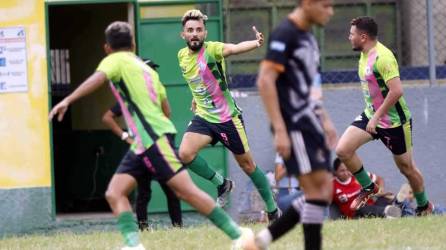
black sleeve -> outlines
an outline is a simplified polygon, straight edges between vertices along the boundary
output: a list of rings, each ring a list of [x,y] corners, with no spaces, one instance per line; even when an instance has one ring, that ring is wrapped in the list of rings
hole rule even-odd
[[[267,51],[265,59],[281,65],[285,66],[287,62],[289,57],[288,53],[290,45],[289,39],[290,35],[288,31],[281,26],[280,26],[274,30],[269,39]]]
[[[110,110],[114,115],[118,117],[122,115],[122,111],[120,106],[119,103],[116,103]]]

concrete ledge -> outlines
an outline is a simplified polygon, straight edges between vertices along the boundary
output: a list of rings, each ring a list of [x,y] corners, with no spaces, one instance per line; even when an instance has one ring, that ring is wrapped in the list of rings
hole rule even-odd
[[[46,227],[51,223],[52,219],[51,188],[49,187],[44,187],[42,188],[5,189],[0,189],[0,226],[0,235],[22,233],[37,229],[37,228]]]

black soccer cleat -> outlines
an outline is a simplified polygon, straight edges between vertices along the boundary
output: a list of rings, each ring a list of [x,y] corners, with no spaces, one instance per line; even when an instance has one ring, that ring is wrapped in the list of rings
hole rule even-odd
[[[149,230],[149,226],[147,221],[138,221],[138,226],[140,231],[142,232],[147,230],[147,231]]]
[[[268,224],[271,225],[271,224],[282,216],[282,211],[278,208],[272,212],[269,212],[267,213],[268,217]]]
[[[416,210],[416,215],[419,216],[425,216],[433,214],[434,208],[434,207],[433,203],[429,202],[423,207],[417,207]]]
[[[232,191],[234,187],[234,183],[232,180],[228,179],[224,179],[224,180],[223,184],[217,187],[218,197],[217,195],[217,200],[216,202],[219,207],[223,207],[228,203],[229,193],[232,192]]]

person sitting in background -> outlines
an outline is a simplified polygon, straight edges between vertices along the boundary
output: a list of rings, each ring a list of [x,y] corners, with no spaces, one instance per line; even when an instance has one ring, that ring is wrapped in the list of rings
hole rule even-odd
[[[405,216],[415,216],[416,214],[416,204],[414,203],[415,199],[415,197],[412,189],[408,183],[404,183],[400,188],[399,192],[396,196],[396,202],[402,209],[402,215]],[[441,204],[434,204],[434,210],[432,211],[434,215],[443,215],[446,213],[446,209],[445,207],[440,205]]]
[[[153,176],[146,167],[141,175],[135,175],[137,183],[137,195],[135,208],[139,227],[141,231],[148,229],[147,212],[148,204],[151,198],[151,181],[153,180]],[[123,130],[116,120],[118,117],[122,116],[122,112],[118,102],[105,113],[102,118],[103,123],[111,129],[114,134],[115,134],[130,145],[134,142],[133,137],[127,132]],[[164,183],[159,183],[167,198],[168,210],[172,225],[175,227],[182,227],[183,223],[182,220],[181,207],[180,202],[173,191]],[[166,95],[162,95],[163,99],[161,101],[161,107],[165,116],[169,118],[170,114],[170,106]],[[149,60],[143,60],[147,65],[156,70],[160,66]]]
[[[384,193],[384,182],[381,177],[371,173],[368,173],[373,182],[381,189],[376,199],[370,199],[365,206],[355,211],[351,209],[351,204],[361,191],[361,186],[356,179],[341,161],[337,157],[333,163],[334,168],[333,189],[333,203],[339,207],[341,214],[347,218],[379,217],[392,218],[401,217],[402,212],[400,207],[394,205],[394,197],[389,193]]]
[[[283,158],[278,154],[276,154],[275,163],[275,169],[274,174],[275,180],[276,186],[275,184],[275,189],[277,189],[276,199],[279,207],[283,212],[291,205],[292,201],[304,193],[300,190],[298,181],[295,177],[288,175],[284,163]]]

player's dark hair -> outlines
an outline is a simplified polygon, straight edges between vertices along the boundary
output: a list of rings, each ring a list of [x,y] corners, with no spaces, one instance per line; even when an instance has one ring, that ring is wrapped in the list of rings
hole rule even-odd
[[[117,21],[112,23],[106,28],[105,32],[105,36],[106,42],[113,50],[130,49],[132,48],[133,36],[131,27],[128,23],[119,21]]]
[[[150,59],[143,59],[144,63],[156,71],[157,71],[157,70],[159,67],[159,65],[155,63],[155,62]]]
[[[335,158],[333,162],[333,167],[334,171],[337,171],[339,167],[341,164],[341,162],[339,158]]]
[[[367,34],[370,38],[374,39],[377,37],[378,33],[378,28],[377,24],[373,18],[366,16],[363,16],[355,18],[350,22],[351,26],[356,26],[357,29]]]

